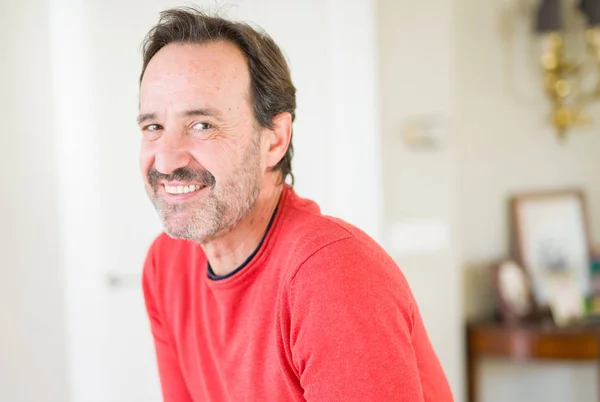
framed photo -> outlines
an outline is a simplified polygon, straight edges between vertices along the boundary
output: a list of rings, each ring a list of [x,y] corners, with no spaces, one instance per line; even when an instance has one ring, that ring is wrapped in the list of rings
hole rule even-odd
[[[512,260],[504,260],[492,266],[492,280],[498,311],[503,320],[509,322],[517,322],[530,320],[535,318],[536,311],[536,306],[532,294],[530,281],[525,269],[516,262]]]
[[[549,294],[553,278],[558,273],[565,273],[573,280],[581,297],[588,295],[590,288],[590,269],[591,249],[585,197],[581,190],[565,190],[564,191],[542,192],[517,195],[511,199],[512,220],[517,260],[527,271],[531,279],[534,298],[539,307],[548,307],[550,300]]]

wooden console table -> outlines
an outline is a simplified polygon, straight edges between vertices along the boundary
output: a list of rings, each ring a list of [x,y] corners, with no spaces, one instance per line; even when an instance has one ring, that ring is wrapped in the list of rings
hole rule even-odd
[[[507,324],[491,321],[470,322],[467,326],[467,382],[468,402],[478,402],[478,377],[479,373],[478,362],[480,357],[486,356],[507,358],[515,361],[550,360],[578,361],[585,360],[597,361],[600,365],[600,324],[590,325],[580,325],[563,328],[558,327],[550,322],[526,324]]]

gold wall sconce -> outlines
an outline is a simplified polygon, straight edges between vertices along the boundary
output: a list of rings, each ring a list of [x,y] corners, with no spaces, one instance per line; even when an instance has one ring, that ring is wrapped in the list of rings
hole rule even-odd
[[[565,56],[566,45],[565,40],[567,35],[563,17],[565,5],[562,0],[540,0],[536,17],[536,31],[543,36],[543,47],[541,61],[544,74],[544,88],[552,106],[551,121],[560,139],[564,139],[569,129],[575,126],[590,124],[591,120],[585,113],[585,109],[592,103],[600,100],[600,0],[579,0],[578,8],[586,20],[585,34],[581,33],[581,40],[586,40],[586,56],[581,60],[571,60]],[[595,65],[595,74],[590,72],[590,62]]]

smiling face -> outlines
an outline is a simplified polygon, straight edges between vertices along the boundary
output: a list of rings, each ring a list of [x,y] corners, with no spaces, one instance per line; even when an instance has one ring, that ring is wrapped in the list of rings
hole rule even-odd
[[[148,194],[158,212],[167,233],[172,237],[188,239],[203,243],[233,228],[252,208],[260,192],[265,170],[265,156],[263,151],[262,132],[255,120],[249,96],[250,78],[247,63],[242,53],[232,44],[222,41],[203,44],[170,44],[161,49],[150,61],[145,71],[140,88],[140,108],[138,121],[142,132],[140,163]]]

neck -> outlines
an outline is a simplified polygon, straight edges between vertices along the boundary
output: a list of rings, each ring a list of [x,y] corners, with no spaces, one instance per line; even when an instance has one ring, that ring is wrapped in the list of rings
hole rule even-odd
[[[202,244],[203,249],[214,273],[219,276],[223,276],[229,274],[242,264],[257,248],[265,233],[271,218],[278,204],[283,189],[283,185],[272,186],[268,189],[262,189],[254,205],[251,209],[233,229],[225,234],[206,243]]]

